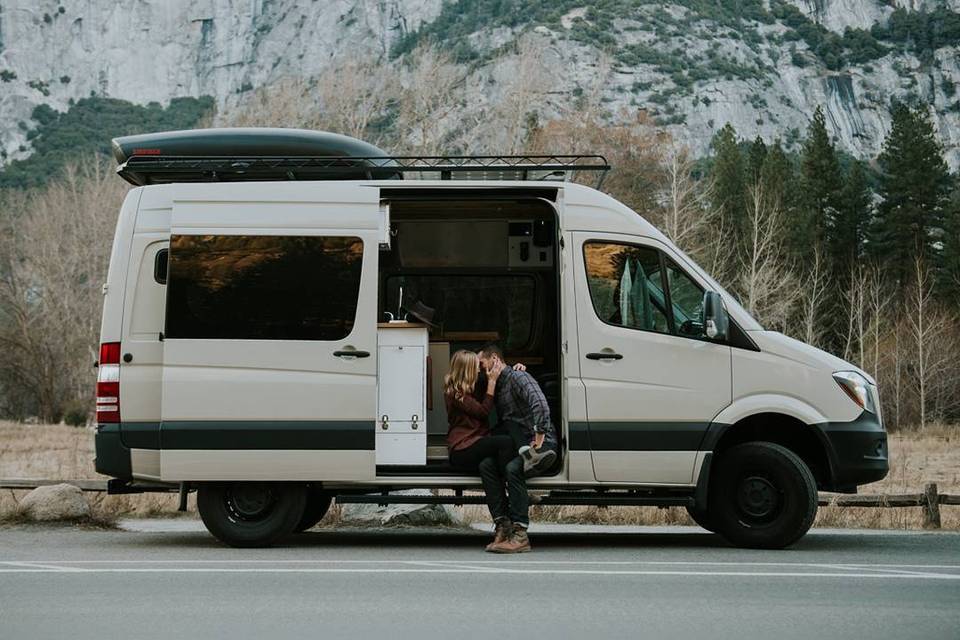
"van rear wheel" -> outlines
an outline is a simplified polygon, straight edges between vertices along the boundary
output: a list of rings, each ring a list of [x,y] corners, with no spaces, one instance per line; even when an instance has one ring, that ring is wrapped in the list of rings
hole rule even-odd
[[[319,522],[327,513],[332,503],[332,494],[323,491],[311,486],[308,490],[306,503],[304,512],[299,522],[294,529],[294,533],[299,533],[311,528]]]
[[[208,531],[219,540],[230,546],[244,548],[269,546],[292,533],[305,512],[307,497],[306,486],[298,484],[263,482],[234,482],[230,483],[201,483],[198,489],[197,504],[201,518]]]
[[[717,463],[716,474],[711,482],[708,515],[717,532],[734,545],[742,547],[773,549],[785,548],[798,540],[811,528],[817,512],[817,491],[815,479],[809,468],[796,454],[782,446],[767,442],[750,442],[732,447],[721,454]]]

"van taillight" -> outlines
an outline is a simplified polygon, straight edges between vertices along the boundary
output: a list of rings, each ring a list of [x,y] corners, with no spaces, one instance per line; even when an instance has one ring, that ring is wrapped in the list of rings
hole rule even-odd
[[[120,342],[101,343],[96,393],[96,418],[98,423],[120,423],[119,371],[120,363]]]

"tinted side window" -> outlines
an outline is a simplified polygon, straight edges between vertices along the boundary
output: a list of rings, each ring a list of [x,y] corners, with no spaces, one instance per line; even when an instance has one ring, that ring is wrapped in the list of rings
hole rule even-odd
[[[355,320],[361,275],[363,243],[358,237],[173,235],[170,245],[166,330],[167,338],[286,340],[340,340],[350,334]]]
[[[159,284],[165,285],[167,283],[168,267],[168,261],[169,253],[168,249],[164,248],[157,252],[154,262],[154,280]]]
[[[681,335],[696,337],[704,337],[704,332],[702,322],[703,289],[685,272],[670,259],[665,258],[666,272],[677,332]]]
[[[660,254],[654,249],[618,243],[591,242],[584,245],[584,255],[589,291],[594,308],[599,318],[606,323],[624,327],[666,333],[670,332],[668,320],[665,312],[664,299],[660,278]]]

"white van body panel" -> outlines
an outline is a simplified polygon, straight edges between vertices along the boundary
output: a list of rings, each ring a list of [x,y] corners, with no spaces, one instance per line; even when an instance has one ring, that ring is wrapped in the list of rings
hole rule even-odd
[[[721,424],[733,424],[750,416],[766,413],[774,413],[786,415],[808,424],[821,424],[827,422],[826,417],[802,398],[788,396],[781,393],[761,393],[751,394],[735,399],[732,404],[717,415],[714,422]]]
[[[749,333],[761,351],[735,350],[733,361],[734,375],[734,401],[729,410],[717,416],[716,422],[730,424],[756,413],[782,413],[798,419],[807,424],[822,424],[828,422],[848,422],[857,418],[862,410],[851,401],[831,376],[836,371],[860,371],[857,367],[819,350],[776,332],[761,331]]]
[[[101,325],[101,343],[120,341],[122,333],[122,323],[124,315],[123,303],[128,290],[135,285],[128,280],[127,274],[128,266],[131,259],[131,238],[134,232],[135,219],[143,189],[130,189],[124,200],[117,221],[111,252],[106,281],[103,285],[104,303]]]

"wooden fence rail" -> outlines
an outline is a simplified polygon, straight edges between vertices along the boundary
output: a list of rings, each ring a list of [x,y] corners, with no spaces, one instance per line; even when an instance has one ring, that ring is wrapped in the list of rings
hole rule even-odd
[[[941,528],[940,505],[960,505],[960,494],[939,494],[936,483],[927,483],[923,493],[907,494],[862,494],[858,495],[828,494],[820,493],[818,500],[819,506],[830,506],[868,508],[873,508],[924,507],[924,528]],[[69,484],[77,487],[84,491],[102,492],[107,490],[107,482],[103,480],[66,480],[13,478],[15,479],[0,479],[0,489],[33,489],[37,487],[58,484]]]

